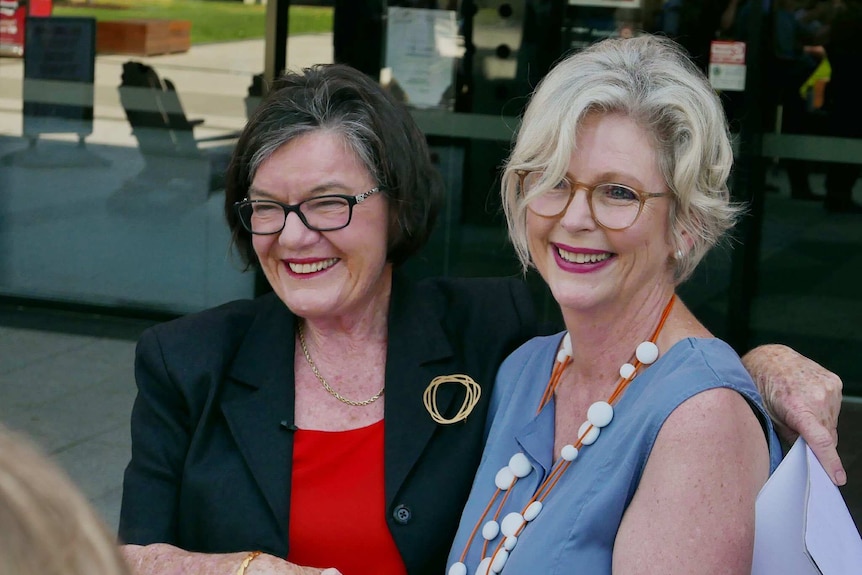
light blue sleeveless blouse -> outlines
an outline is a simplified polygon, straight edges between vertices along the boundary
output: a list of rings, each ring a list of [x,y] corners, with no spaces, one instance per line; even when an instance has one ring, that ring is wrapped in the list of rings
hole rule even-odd
[[[658,433],[668,415],[685,400],[705,390],[722,387],[735,390],[747,399],[761,420],[769,445],[772,472],[781,460],[781,448],[755,386],[733,349],[721,340],[690,338],[679,342],[633,380],[615,407],[614,421],[602,431],[595,444],[585,447],[544,502],[541,514],[521,534],[503,569],[502,575],[610,574],[614,541],[624,513],[633,496]],[[520,512],[551,469],[555,457],[553,451],[555,410],[553,400],[536,416],[536,410],[548,380],[562,334],[530,340],[509,356],[500,368],[490,405],[488,440],[446,567],[459,561],[470,534],[494,492],[496,474],[517,452],[525,453],[534,471],[517,481],[499,518],[514,510]],[[479,528],[465,559],[469,575],[476,575],[484,541]],[[499,535],[489,545],[489,555],[503,536]]]

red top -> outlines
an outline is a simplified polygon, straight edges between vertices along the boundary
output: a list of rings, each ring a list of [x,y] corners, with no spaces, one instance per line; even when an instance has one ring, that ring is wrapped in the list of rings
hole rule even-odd
[[[335,567],[344,575],[406,575],[406,569],[386,524],[386,508],[384,492],[384,426],[382,420],[366,427],[337,432],[298,429],[294,435],[289,531],[289,546],[288,561],[301,565],[322,568]]]

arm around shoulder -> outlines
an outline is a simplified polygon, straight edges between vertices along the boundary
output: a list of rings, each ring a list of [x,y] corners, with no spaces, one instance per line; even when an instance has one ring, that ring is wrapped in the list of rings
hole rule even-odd
[[[846,481],[846,475],[837,451],[837,423],[842,400],[842,381],[838,376],[815,362],[784,345],[771,344],[760,346],[748,352],[742,359],[762,395],[767,411],[774,422],[777,432],[786,443],[792,444],[798,435],[802,436],[813,451],[836,485],[843,485]]]

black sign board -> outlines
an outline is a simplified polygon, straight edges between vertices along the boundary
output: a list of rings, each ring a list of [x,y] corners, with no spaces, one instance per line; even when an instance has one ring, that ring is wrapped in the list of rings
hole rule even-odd
[[[25,135],[36,135],[44,133],[75,133],[82,137],[92,133],[94,94],[96,18],[72,17],[27,17],[25,28],[23,115],[23,131]]]

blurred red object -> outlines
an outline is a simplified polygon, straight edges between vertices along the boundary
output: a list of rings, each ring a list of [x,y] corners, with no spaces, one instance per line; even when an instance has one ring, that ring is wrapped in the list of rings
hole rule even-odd
[[[10,56],[19,57],[23,56],[25,39],[25,20],[27,16],[33,16],[46,17],[51,15],[53,7],[53,0],[0,0],[0,56]]]

